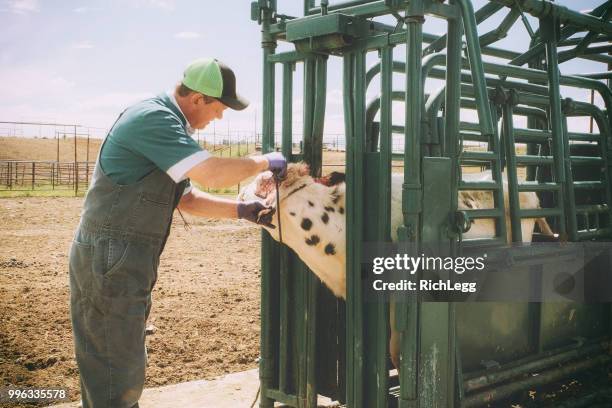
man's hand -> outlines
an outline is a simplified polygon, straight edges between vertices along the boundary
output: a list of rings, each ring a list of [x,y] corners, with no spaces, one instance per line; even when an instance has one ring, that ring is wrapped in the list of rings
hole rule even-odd
[[[273,175],[277,180],[281,180],[286,177],[287,169],[287,161],[281,153],[277,152],[271,152],[273,153],[268,153],[263,156],[268,160],[269,165],[268,170],[272,171]]]
[[[260,225],[263,225],[270,228],[275,228],[275,226],[271,224],[273,214],[275,213],[275,209],[271,207],[268,207],[258,201],[247,201],[245,202],[239,202],[237,205],[238,218],[245,219]]]

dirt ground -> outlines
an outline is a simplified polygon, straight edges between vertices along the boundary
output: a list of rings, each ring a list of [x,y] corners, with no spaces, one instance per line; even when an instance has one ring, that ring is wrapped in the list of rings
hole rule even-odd
[[[197,379],[207,379],[222,374],[255,368],[259,350],[259,259],[260,231],[245,221],[221,221],[190,218],[192,230],[186,231],[180,217],[176,216],[171,234],[160,264],[158,281],[153,294],[153,307],[149,322],[157,329],[147,337],[149,362],[146,387],[170,384]],[[0,371],[1,385],[52,387],[67,387],[73,400],[78,399],[78,373],[73,354],[68,304],[69,300],[67,259],[73,232],[78,222],[82,198],[35,198],[0,198]]]

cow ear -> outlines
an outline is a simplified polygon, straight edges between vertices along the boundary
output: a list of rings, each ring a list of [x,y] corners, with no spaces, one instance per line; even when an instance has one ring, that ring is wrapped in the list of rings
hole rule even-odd
[[[335,172],[332,172],[328,175],[329,179],[328,185],[330,186],[334,186],[345,182],[346,177],[344,173],[333,171]]]

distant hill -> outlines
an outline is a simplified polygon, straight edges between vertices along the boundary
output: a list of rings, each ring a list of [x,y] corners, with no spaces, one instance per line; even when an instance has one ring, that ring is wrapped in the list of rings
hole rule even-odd
[[[22,160],[53,161],[57,160],[58,142],[56,139],[23,138],[16,137],[0,137],[0,160]],[[74,161],[74,139],[69,138],[59,140],[59,161]],[[87,161],[87,138],[77,138],[77,161]],[[89,161],[95,161],[102,141],[101,139],[90,138],[89,143]]]

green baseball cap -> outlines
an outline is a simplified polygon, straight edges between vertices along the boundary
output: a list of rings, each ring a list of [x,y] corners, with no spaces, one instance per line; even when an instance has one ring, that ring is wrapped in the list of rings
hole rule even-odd
[[[199,92],[205,95],[216,98],[225,105],[234,110],[243,110],[249,105],[249,101],[236,93],[236,80],[235,75],[229,67],[216,59],[200,58],[189,64],[185,70],[182,84],[194,91]]]

